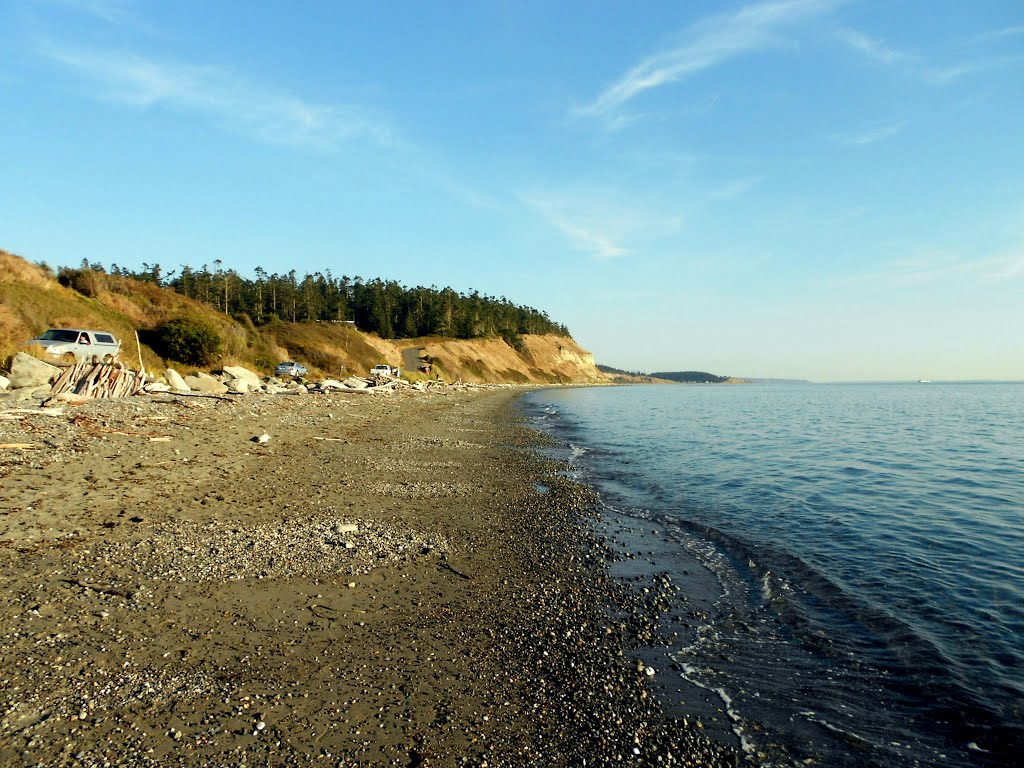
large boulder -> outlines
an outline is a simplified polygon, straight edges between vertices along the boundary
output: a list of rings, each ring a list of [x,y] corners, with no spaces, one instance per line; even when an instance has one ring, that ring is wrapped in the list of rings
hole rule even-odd
[[[250,384],[247,380],[239,378],[228,379],[226,383],[227,391],[232,393],[243,394],[250,392]]]
[[[223,371],[229,383],[233,380],[244,381],[248,385],[246,389],[241,391],[255,390],[261,386],[262,382],[259,375],[241,366],[224,366]]]
[[[172,390],[182,392],[189,392],[190,388],[181,375],[175,369],[167,369],[165,372],[164,377],[170,386]]]
[[[354,389],[366,389],[369,385],[366,380],[356,377],[350,377],[345,379],[343,383],[347,388]]]
[[[208,374],[202,372],[198,372],[193,375],[185,376],[184,380],[190,389],[198,392],[210,394],[223,394],[228,391],[227,387],[221,382]]]
[[[34,398],[41,400],[47,398],[50,394],[51,388],[48,383],[41,385],[13,388],[0,394],[0,400],[16,402],[22,402],[31,400]]]
[[[37,359],[25,353],[17,352],[12,361],[8,388],[15,389],[30,387],[36,387],[46,384],[61,373],[61,369]]]

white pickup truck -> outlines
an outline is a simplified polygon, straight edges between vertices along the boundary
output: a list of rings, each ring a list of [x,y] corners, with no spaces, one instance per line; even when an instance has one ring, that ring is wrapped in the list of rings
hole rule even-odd
[[[57,357],[67,362],[84,361],[95,358],[104,362],[114,362],[120,351],[121,343],[111,332],[87,329],[55,328],[46,331],[39,336],[22,344],[22,346],[41,346],[49,356]]]
[[[370,377],[374,378],[391,377],[398,377],[400,374],[399,368],[390,366],[385,364],[378,364],[371,369],[369,373]]]

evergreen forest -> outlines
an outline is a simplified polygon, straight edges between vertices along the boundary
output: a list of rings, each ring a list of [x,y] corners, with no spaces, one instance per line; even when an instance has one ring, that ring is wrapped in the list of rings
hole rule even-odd
[[[237,319],[247,318],[257,326],[278,320],[294,322],[353,321],[359,330],[375,333],[385,339],[439,336],[464,339],[499,336],[518,349],[521,334],[553,334],[570,337],[568,328],[551,320],[545,312],[475,292],[464,294],[447,287],[408,287],[391,280],[333,276],[330,270],[299,276],[294,269],[286,274],[269,273],[257,267],[254,278],[247,278],[215,261],[212,271],[205,265],[198,269],[186,266],[167,274],[159,265],[144,264],[138,272],[113,264],[108,271],[102,264],[83,262],[80,268],[60,268],[58,280],[88,295],[98,289],[107,274],[153,283],[206,304]]]

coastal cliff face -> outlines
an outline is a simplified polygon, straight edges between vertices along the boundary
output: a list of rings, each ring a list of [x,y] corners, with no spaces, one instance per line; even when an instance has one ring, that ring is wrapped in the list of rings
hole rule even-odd
[[[431,376],[437,374],[446,380],[485,383],[575,383],[608,382],[608,377],[597,369],[592,355],[569,338],[552,335],[522,335],[514,348],[501,338],[459,339],[433,337],[422,339],[382,339],[343,323],[277,321],[256,327],[246,318],[237,319],[156,284],[108,274],[95,284],[78,291],[60,284],[48,269],[0,249],[0,363],[18,350],[18,344],[51,327],[72,327],[110,330],[123,341],[122,359],[136,366],[140,359],[147,369],[157,370],[175,362],[163,359],[146,343],[148,333],[174,317],[198,317],[214,328],[222,340],[222,357],[214,367],[238,364],[267,375],[278,361],[294,359],[306,365],[312,374],[325,376],[364,375],[376,364],[387,363],[414,374],[416,360],[424,355],[432,362]],[[135,332],[140,332],[141,344],[136,345]]]
[[[450,377],[469,382],[565,383],[602,382],[609,380],[597,368],[592,354],[578,346],[572,339],[551,335],[523,335],[521,350],[514,349],[501,339],[456,340],[452,339],[429,340],[424,346],[426,354],[434,361],[434,365]]]

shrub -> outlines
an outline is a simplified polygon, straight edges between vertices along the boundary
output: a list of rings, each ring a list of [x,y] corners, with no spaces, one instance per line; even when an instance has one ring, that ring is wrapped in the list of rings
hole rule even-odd
[[[158,329],[155,340],[158,352],[164,357],[188,364],[200,366],[209,365],[216,361],[222,345],[222,340],[215,327],[200,318],[194,317],[183,317],[170,320]]]
[[[104,287],[104,275],[91,269],[83,269],[61,268],[58,275],[58,282],[62,285],[72,289],[86,297],[95,298]]]
[[[525,354],[527,350],[525,343],[521,336],[517,333],[508,329],[503,329],[501,332],[501,337],[508,345],[521,354]]]

